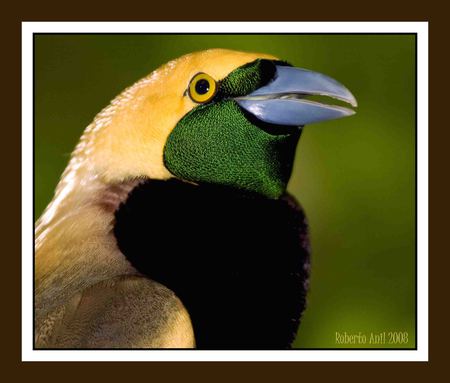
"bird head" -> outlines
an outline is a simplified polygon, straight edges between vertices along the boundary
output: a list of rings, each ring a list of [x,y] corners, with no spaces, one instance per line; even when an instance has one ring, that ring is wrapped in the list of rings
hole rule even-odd
[[[306,99],[312,95],[328,96],[356,106],[356,101],[350,91],[336,81],[322,74],[294,67],[270,55],[214,49],[186,55],[164,65],[125,91],[97,116],[82,140],[82,150],[89,153],[89,160],[96,173],[110,183],[136,178],[166,179],[175,178],[198,184],[215,184],[258,193],[275,199],[285,191],[292,169],[296,147],[303,125],[351,115],[354,111],[339,106],[327,105]]]

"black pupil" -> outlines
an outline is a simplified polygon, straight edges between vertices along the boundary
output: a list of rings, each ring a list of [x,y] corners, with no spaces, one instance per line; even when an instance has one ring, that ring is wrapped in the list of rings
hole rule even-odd
[[[195,89],[198,94],[203,95],[207,93],[209,91],[210,87],[209,81],[205,79],[200,79],[195,85]]]

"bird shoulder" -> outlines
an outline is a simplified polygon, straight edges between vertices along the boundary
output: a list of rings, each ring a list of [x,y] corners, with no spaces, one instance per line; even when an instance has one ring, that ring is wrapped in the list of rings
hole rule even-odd
[[[77,294],[66,304],[50,313],[44,320],[36,324],[36,333],[35,344],[36,348],[74,348],[78,349],[105,348],[193,348],[195,343],[190,317],[183,305],[173,292],[160,284],[144,277],[138,276],[122,276],[98,283]]]

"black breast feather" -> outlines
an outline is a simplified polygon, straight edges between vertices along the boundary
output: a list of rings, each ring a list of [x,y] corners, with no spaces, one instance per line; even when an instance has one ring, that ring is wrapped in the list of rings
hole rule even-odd
[[[227,188],[208,185],[199,186],[175,180],[163,181],[151,180],[137,186],[116,212],[116,220],[114,231],[120,250],[140,272],[170,288],[180,298],[190,314],[194,329],[197,349],[284,349],[290,347],[295,337],[304,308],[309,275],[309,246],[305,216],[293,197],[286,195],[277,200],[268,199],[259,195],[243,193]]]

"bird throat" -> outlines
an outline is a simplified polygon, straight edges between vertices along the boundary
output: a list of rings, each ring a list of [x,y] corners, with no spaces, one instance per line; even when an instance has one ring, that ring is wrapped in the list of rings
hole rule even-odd
[[[174,129],[167,140],[164,152],[165,165],[169,171],[179,178],[190,181],[223,185],[246,191],[259,193],[266,197],[277,198],[284,193],[291,175],[296,148],[301,132],[301,128],[292,128],[287,132],[285,127],[277,134],[273,133],[268,125],[250,119],[233,100],[224,100],[212,105],[207,105],[196,108],[183,118]]]

